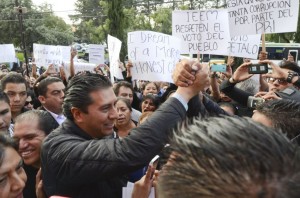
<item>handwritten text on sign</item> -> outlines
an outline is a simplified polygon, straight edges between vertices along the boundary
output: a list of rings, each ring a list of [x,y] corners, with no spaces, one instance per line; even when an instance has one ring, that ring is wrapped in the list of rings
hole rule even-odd
[[[172,11],[172,35],[177,37],[181,39],[182,45],[182,53],[192,54],[193,53],[215,54],[226,55],[227,51],[227,43],[230,39],[229,33],[228,14],[226,10],[187,10],[183,11]]]
[[[230,31],[231,36],[242,35],[248,35],[266,33],[295,32],[297,28],[297,24],[299,9],[299,0],[227,0],[227,5],[229,17]]]
[[[248,58],[255,59],[257,59],[258,54],[261,35],[245,35],[241,36],[235,36],[231,37],[231,39],[228,43],[228,55],[232,56]]]
[[[15,62],[16,58],[15,53],[15,49],[13,44],[1,44],[0,47],[0,63],[7,62]]]
[[[180,59],[180,39],[172,36],[160,33],[148,31],[137,31],[128,33],[128,54],[129,60],[131,60],[133,64],[132,73],[132,79],[145,80],[158,81],[173,82],[171,75],[175,66],[177,61]]]
[[[69,46],[55,46],[49,45],[33,44],[33,49],[35,61],[38,66],[43,66],[47,67],[51,64],[62,64],[62,62],[71,60],[70,59],[70,53],[71,47]]]
[[[100,64],[104,64],[104,52],[105,46],[103,45],[90,44],[89,47],[89,62],[91,63]]]

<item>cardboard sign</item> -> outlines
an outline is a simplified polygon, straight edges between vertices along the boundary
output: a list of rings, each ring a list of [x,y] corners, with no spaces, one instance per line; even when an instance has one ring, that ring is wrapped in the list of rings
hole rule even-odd
[[[229,17],[230,31],[230,36],[243,35],[250,35],[266,33],[296,32],[297,28],[297,24],[299,11],[299,0],[246,0],[227,0],[227,5]]]
[[[105,46],[103,45],[90,44],[89,47],[89,62],[92,63],[96,64],[96,65],[100,64],[104,64],[104,54]]]
[[[56,64],[60,65],[65,61],[70,61],[70,53],[71,47],[69,46],[57,46],[49,45],[33,44],[33,50],[35,61],[35,62],[37,65],[38,66],[43,66],[47,68],[50,64]]]
[[[228,18],[228,14],[227,10],[186,10],[182,11],[172,11],[172,35],[177,37],[181,39],[182,44],[181,51],[184,54],[210,54],[227,55],[227,49],[228,41],[230,41],[229,27]]]
[[[9,62],[14,62],[16,61],[16,57],[14,45],[12,44],[0,44],[0,63]]]
[[[117,38],[110,35],[108,35],[108,47],[109,55],[110,67],[111,81],[114,82],[114,77],[116,77],[118,79],[123,79],[123,77],[121,69],[119,67],[119,57],[122,44],[122,42],[118,39]]]
[[[132,61],[134,67],[131,69],[132,77],[133,79],[142,80],[158,81],[173,82],[171,76],[174,68],[176,64],[180,58],[180,39],[172,36],[160,33],[149,31],[137,31],[128,33],[128,59]]]
[[[97,66],[94,64],[88,63],[74,62],[74,66],[75,74],[77,74],[79,72],[88,71],[92,73],[95,73],[94,68]],[[63,67],[66,77],[67,80],[70,76],[70,62],[65,62],[63,63]]]
[[[260,41],[261,35],[245,35],[243,36],[237,36],[231,37],[231,39],[228,43],[228,55],[231,56],[240,57],[244,58],[257,59],[260,45]]]

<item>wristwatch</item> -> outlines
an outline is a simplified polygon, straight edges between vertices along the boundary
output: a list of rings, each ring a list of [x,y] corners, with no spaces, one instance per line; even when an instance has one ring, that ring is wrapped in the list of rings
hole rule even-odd
[[[293,77],[298,76],[299,76],[299,74],[295,72],[291,71],[289,71],[288,74],[288,76],[286,80],[288,83],[292,83],[292,81]]]
[[[230,79],[229,77],[229,82],[232,84],[236,84],[237,83],[233,77],[231,77]]]

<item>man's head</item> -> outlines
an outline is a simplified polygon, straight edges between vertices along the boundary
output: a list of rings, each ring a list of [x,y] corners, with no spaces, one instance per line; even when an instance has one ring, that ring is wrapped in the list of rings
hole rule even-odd
[[[21,113],[22,108],[23,108],[26,101],[27,95],[27,83],[24,77],[21,75],[17,73],[9,73],[1,80],[1,84],[2,90],[6,93],[10,100],[11,111],[12,113],[17,115]]]
[[[63,105],[63,110],[66,117],[70,120],[74,121],[76,125],[80,127],[84,131],[92,137],[95,138],[101,138],[108,135],[112,134],[113,130],[114,123],[117,118],[117,112],[115,107],[116,97],[113,91],[112,86],[109,80],[101,75],[95,74],[82,74],[84,75],[75,76],[69,83],[66,89],[65,97]]]
[[[129,82],[123,81],[119,82],[114,86],[114,91],[117,97],[119,97],[126,98],[130,100],[130,104],[132,104],[133,98],[133,96],[134,90],[132,86]]]
[[[11,115],[10,104],[8,96],[3,92],[0,92],[0,133],[4,133],[7,134],[11,121]]]
[[[53,120],[48,112],[39,110],[31,110],[33,111],[28,111],[18,116],[15,121],[14,130],[14,137],[19,143],[19,152],[24,161],[25,164],[33,166],[39,169],[40,165],[40,157],[41,147],[42,143],[45,138],[51,131],[55,129],[56,124]]]
[[[63,103],[65,86],[61,80],[61,79],[54,77],[47,77],[47,78],[41,81],[37,86],[38,98],[42,105],[48,110],[56,114],[62,114],[62,105]]]
[[[288,87],[293,86],[293,84],[286,82],[286,79],[279,79],[269,78],[267,79],[269,87],[269,91],[274,91],[272,92],[281,91],[287,88]],[[299,74],[300,76],[300,68],[296,63],[288,61],[283,61],[279,68],[281,68],[286,71],[293,71]]]
[[[249,119],[228,117],[222,118],[210,118],[206,120],[196,120],[186,128],[181,129],[181,132],[175,135],[172,144],[172,156],[160,175],[158,186],[159,186],[159,195],[165,198],[174,197],[179,197],[183,198],[192,197],[204,197],[241,198],[267,198],[271,197],[284,198],[294,198],[299,197],[300,191],[300,164],[297,146],[292,144],[283,134],[274,132],[274,130],[264,126],[260,125]]]
[[[267,126],[278,129],[282,130],[283,133],[287,134],[287,137],[291,139],[298,135],[300,133],[299,128],[300,130],[300,103],[293,100],[281,99],[283,100],[273,100],[267,101],[259,105],[254,112],[254,113],[252,117],[253,120]]]

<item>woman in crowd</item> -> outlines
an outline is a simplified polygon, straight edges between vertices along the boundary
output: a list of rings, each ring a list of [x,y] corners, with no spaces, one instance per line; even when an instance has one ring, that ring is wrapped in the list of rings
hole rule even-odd
[[[158,94],[159,90],[159,89],[158,85],[153,82],[146,82],[144,85],[143,90],[142,88],[143,93],[143,97],[144,97],[149,94],[156,94],[154,95]]]
[[[160,103],[160,98],[154,95],[150,94],[149,94],[145,96],[144,96],[142,101],[141,106],[142,113],[149,111],[154,111],[159,107]]]
[[[115,124],[115,131],[117,132],[118,136],[122,138],[126,137],[131,129],[136,127],[137,123],[136,123],[132,120],[131,119],[131,114],[132,110],[129,99],[123,98],[118,98],[116,102],[116,106],[118,114],[118,117]]]
[[[3,198],[22,198],[23,196],[23,189],[24,189],[27,178],[27,177],[24,170],[22,166],[23,164],[22,158],[20,156],[17,151],[18,151],[18,147],[16,143],[6,135],[0,134],[0,197]]]

